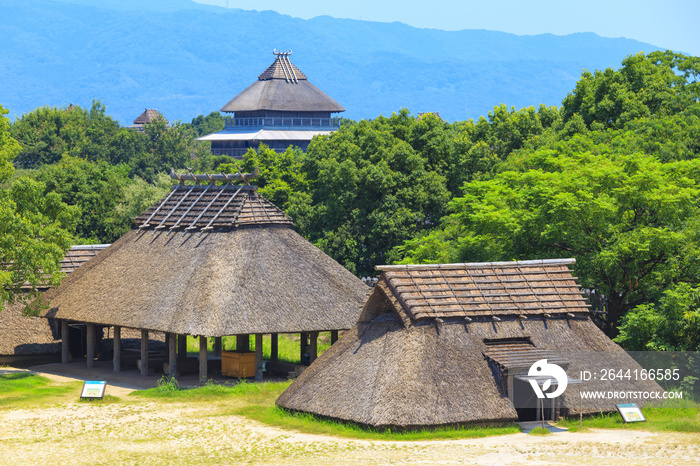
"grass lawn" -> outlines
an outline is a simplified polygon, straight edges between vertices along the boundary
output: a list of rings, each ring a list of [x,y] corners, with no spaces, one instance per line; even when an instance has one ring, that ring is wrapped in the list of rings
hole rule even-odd
[[[642,410],[647,422],[640,422],[626,423],[617,412],[607,413],[602,413],[598,415],[584,417],[580,429],[578,416],[571,417],[558,422],[558,426],[566,428],[573,432],[590,429],[590,428],[644,430],[651,431],[664,431],[694,433],[700,433],[700,404],[687,400],[669,400],[663,403],[645,406]]]
[[[313,434],[321,434],[348,438],[382,440],[424,440],[470,438],[516,433],[520,431],[516,424],[493,426],[454,427],[402,432],[370,429],[300,413],[291,413],[276,406],[274,401],[292,381],[258,383],[244,382],[233,382],[229,384],[211,383],[199,388],[183,390],[174,383],[169,383],[165,378],[159,387],[147,390],[135,391],[122,399],[107,395],[104,400],[84,400],[83,403],[104,404],[121,403],[127,405],[137,405],[143,403],[157,403],[165,412],[171,404],[215,404],[219,410],[219,416],[231,415],[242,416],[278,428]],[[574,417],[560,421],[557,426],[568,428],[573,432],[592,428],[615,429],[631,429],[693,433],[700,433],[700,405],[688,400],[670,401],[658,406],[646,406],[643,411],[648,422],[626,424],[617,413],[607,413],[583,418],[583,429],[578,428],[579,419]],[[0,375],[0,409],[22,408],[27,409],[54,406],[80,401],[81,382],[57,383],[45,378],[25,372],[16,372]]]
[[[278,359],[283,362],[294,363],[300,363],[300,338],[299,334],[278,334]],[[330,332],[319,332],[317,351],[319,356],[330,347]],[[271,355],[271,337],[268,333],[263,336],[263,359],[269,360]],[[235,350],[236,346],[236,336],[229,336],[227,337],[222,337],[222,349],[229,351]],[[199,342],[195,337],[187,336],[187,349],[188,353],[197,354],[199,351]],[[249,347],[250,351],[255,351],[255,339],[252,334],[249,338]],[[214,338],[208,338],[207,343],[208,351],[213,351]]]
[[[517,433],[521,431],[515,422],[502,426],[485,426],[454,427],[404,432],[398,432],[387,429],[380,430],[363,428],[353,424],[318,418],[308,414],[289,412],[276,406],[274,401],[289,385],[292,381],[257,383],[242,382],[228,385],[212,384],[193,389],[181,390],[174,384],[165,382],[157,388],[132,393],[130,397],[156,399],[164,403],[185,401],[204,402],[213,400],[234,399],[238,402],[230,409],[226,410],[226,414],[243,416],[274,427],[312,434],[323,434],[349,438],[383,440],[432,440],[439,439],[472,438]]]
[[[194,389],[182,390],[173,383],[163,383],[158,388],[128,393],[115,390],[119,397],[108,395],[102,400],[80,400],[82,382],[58,382],[25,372],[0,373],[0,421],[4,426],[0,438],[0,456],[9,464],[203,464],[294,464],[303,465],[391,463],[421,462],[427,464],[446,462],[475,464],[478,458],[506,462],[535,460],[544,454],[573,463],[597,455],[619,459],[623,465],[636,458],[655,458],[658,464],[689,464],[700,455],[698,444],[698,405],[670,406],[643,410],[650,422],[626,426],[613,414],[584,419],[584,430],[594,427],[618,429],[604,434],[578,434],[535,436],[517,436],[481,441],[450,442],[451,439],[472,439],[520,432],[516,424],[497,427],[447,428],[424,431],[400,432],[367,429],[301,414],[292,414],[276,407],[274,401],[290,382],[210,384]],[[645,437],[629,437],[623,429],[664,431],[660,434],[644,433]],[[578,425],[578,419],[563,421],[573,427]],[[610,443],[608,437],[619,441]]]

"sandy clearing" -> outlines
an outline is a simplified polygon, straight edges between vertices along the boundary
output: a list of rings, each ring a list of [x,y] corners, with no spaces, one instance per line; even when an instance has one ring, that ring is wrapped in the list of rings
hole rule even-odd
[[[0,457],[14,465],[35,464],[44,462],[74,464],[102,463],[133,464],[285,464],[293,465],[404,464],[547,465],[591,464],[596,465],[700,465],[700,435],[618,430],[593,430],[581,433],[562,432],[543,437],[521,434],[475,439],[409,442],[358,440],[302,433],[271,427],[230,413],[231,404],[223,402],[207,404],[133,402],[97,404],[75,402],[46,408],[24,409],[0,409]],[[118,389],[110,394],[120,396],[134,390],[112,386]],[[53,381],[76,380],[46,373]]]

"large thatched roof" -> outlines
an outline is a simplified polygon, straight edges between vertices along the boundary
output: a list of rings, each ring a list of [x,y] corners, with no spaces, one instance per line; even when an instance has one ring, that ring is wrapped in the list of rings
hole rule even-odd
[[[275,53],[276,58],[272,65],[259,76],[258,80],[237,95],[222,108],[221,112],[234,112],[263,110],[282,111],[325,112],[344,112],[344,108],[322,91],[308,81],[307,77],[289,60],[289,53]]]
[[[356,322],[369,290],[360,280],[294,231],[290,220],[275,206],[258,195],[254,187],[226,186],[179,186],[161,202],[140,216],[136,221],[140,228],[130,231],[95,259],[66,279],[62,285],[46,294],[51,306],[46,316],[69,320],[194,335],[217,336],[252,333],[275,333],[347,329]]]
[[[60,352],[60,337],[56,323],[43,318],[23,315],[24,303],[15,303],[6,307],[0,314],[0,355],[18,355],[41,354]],[[69,274],[94,257],[109,245],[89,245],[85,246],[73,246],[66,254],[60,264],[62,272]],[[48,289],[48,285],[42,285],[40,289]]]
[[[525,375],[532,362],[542,359],[567,367],[568,376],[577,378],[580,370],[594,368],[591,364],[634,365],[628,355],[601,332],[589,318],[580,290],[574,295],[575,282],[566,266],[570,261],[527,261],[506,263],[454,264],[435,266],[396,266],[378,267],[384,272],[364,308],[359,323],[320,357],[278,398],[277,404],[285,408],[377,427],[416,427],[518,419],[516,406],[507,395],[506,375]],[[614,409],[613,402],[606,400],[580,400],[576,387],[560,397],[564,413],[595,412]],[[618,381],[608,385],[597,380],[596,389],[630,389],[629,383]]]

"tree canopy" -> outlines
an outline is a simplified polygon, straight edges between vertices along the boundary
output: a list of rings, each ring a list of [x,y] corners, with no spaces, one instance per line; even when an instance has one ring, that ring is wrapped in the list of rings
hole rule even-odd
[[[61,280],[60,263],[71,244],[72,237],[69,232],[77,210],[64,204],[56,193],[44,194],[44,185],[31,179],[24,177],[8,182],[14,171],[12,160],[21,152],[21,145],[10,136],[9,123],[4,115],[8,112],[0,105],[0,182],[4,184],[0,190],[0,263],[4,265],[0,271],[0,309],[4,308],[5,304],[17,301],[26,302],[35,297],[39,287],[48,284],[55,285]]]

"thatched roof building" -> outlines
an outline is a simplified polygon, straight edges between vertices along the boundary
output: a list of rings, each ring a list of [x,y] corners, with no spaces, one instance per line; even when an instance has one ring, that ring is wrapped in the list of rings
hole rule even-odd
[[[605,336],[592,322],[583,296],[567,266],[573,259],[511,262],[377,267],[383,272],[356,325],[309,367],[277,400],[277,404],[285,408],[376,427],[414,427],[516,420],[552,419],[559,413],[614,411],[614,402],[607,400],[580,400],[576,383],[581,370],[594,370],[599,367],[639,367],[624,351]],[[570,386],[561,397],[549,399],[539,406],[530,385],[528,371],[533,364],[543,359],[567,369]],[[630,389],[630,383],[619,380],[611,384],[595,381],[585,389]],[[647,388],[659,389],[653,382]],[[541,385],[548,377],[536,380]]]
[[[155,109],[150,109],[146,108],[144,112],[137,117],[129,128],[134,129],[140,131],[144,131],[145,125],[155,120],[164,120],[167,126],[168,122],[165,118],[160,112]]]
[[[212,142],[212,152],[216,155],[228,155],[239,158],[250,148],[257,148],[261,142],[278,151],[283,151],[292,144],[305,150],[313,136],[321,134],[326,135],[339,128],[340,119],[330,114],[346,111],[343,107],[309,81],[306,76],[289,59],[291,52],[274,52],[275,61],[260,75],[258,79],[228,102],[220,111],[235,114],[226,118],[226,125],[223,131],[206,135],[197,140]]]
[[[50,304],[46,317],[105,326],[127,327],[172,334],[208,337],[255,334],[308,332],[347,329],[354,325],[370,289],[347,270],[294,231],[292,221],[278,208],[258,194],[255,186],[214,185],[215,178],[229,175],[196,175],[213,181],[206,185],[185,185],[183,176],[172,174],[182,180],[165,199],[142,214],[136,221],[138,227],[126,234],[94,260],[71,275],[57,288],[45,294]]]
[[[0,313],[0,363],[16,363],[25,360],[37,361],[42,360],[36,356],[56,354],[60,353],[60,331],[55,321],[37,317],[25,316],[22,311],[26,306],[22,303],[16,303],[8,306]],[[73,246],[66,254],[60,265],[62,273],[69,274],[104,250],[109,245],[89,245],[85,246]],[[49,285],[39,286],[40,292],[48,289]]]

